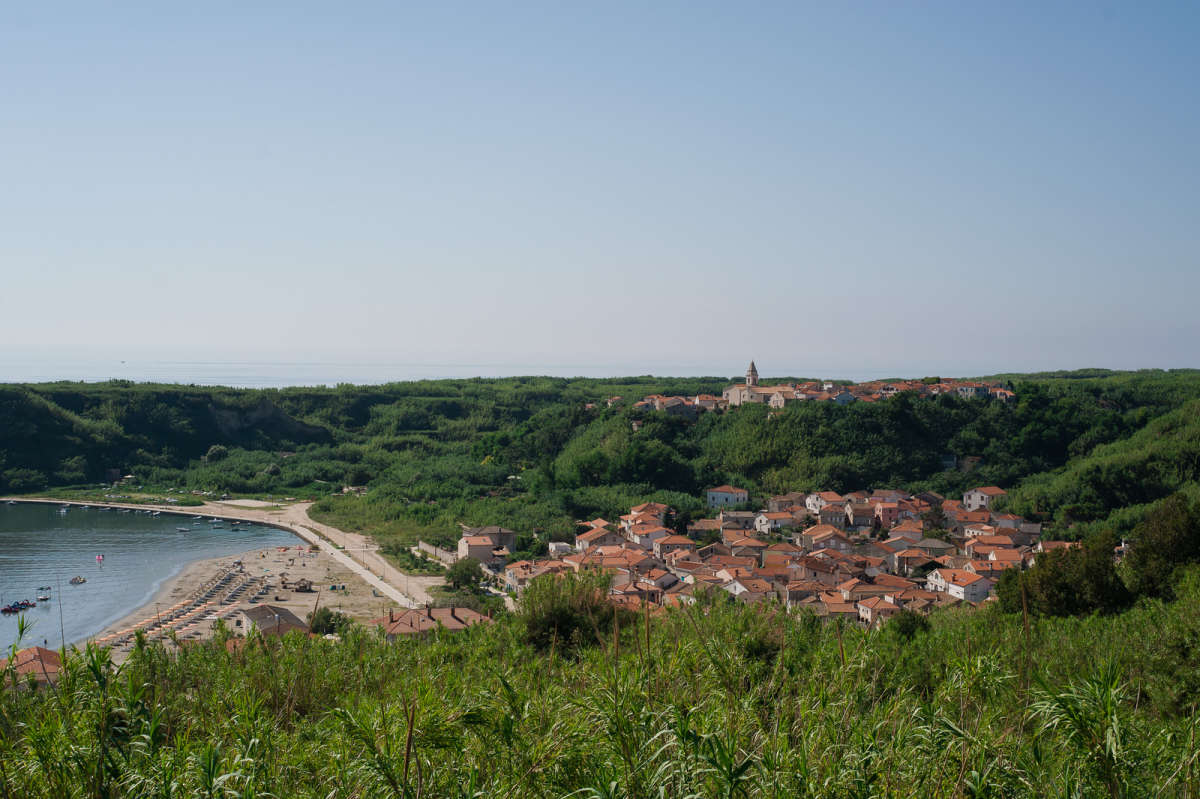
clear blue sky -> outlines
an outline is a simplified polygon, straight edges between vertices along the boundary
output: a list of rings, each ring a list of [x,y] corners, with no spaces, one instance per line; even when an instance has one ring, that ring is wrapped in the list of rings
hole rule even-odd
[[[616,374],[694,367],[725,374],[754,356],[765,374],[855,370],[960,374],[1061,367],[1199,366],[1200,126],[1200,6],[1194,3],[573,3],[275,4],[10,4],[0,30],[0,353],[119,357],[610,365]]]

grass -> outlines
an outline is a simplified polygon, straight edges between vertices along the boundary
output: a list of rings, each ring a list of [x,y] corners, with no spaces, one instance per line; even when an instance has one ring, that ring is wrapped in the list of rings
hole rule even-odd
[[[340,644],[293,635],[228,651],[221,644],[189,645],[176,655],[152,645],[139,648],[119,669],[98,649],[73,656],[57,689],[17,690],[7,680],[0,697],[0,796],[41,797],[211,796],[364,797],[1047,797],[1200,796],[1195,695],[1183,701],[1162,686],[1195,676],[1195,659],[1183,670],[1162,659],[1197,637],[1198,580],[1173,604],[1145,602],[1122,616],[1023,620],[996,612],[935,614],[930,630],[909,637],[823,623],[812,617],[724,604],[615,619],[619,626],[570,642],[552,636],[544,649],[530,644],[529,630],[555,620],[533,607],[464,632],[388,643],[369,630],[351,630]]]

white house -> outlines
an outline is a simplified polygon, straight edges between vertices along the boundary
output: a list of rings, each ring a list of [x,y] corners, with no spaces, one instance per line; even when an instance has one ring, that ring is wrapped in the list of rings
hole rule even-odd
[[[739,505],[748,502],[749,496],[746,490],[727,485],[723,485],[707,490],[707,504],[709,508],[720,507],[730,505]]]
[[[794,527],[796,520],[792,513],[780,511],[778,512],[764,512],[759,514],[755,520],[755,530],[761,534],[766,534],[777,531],[784,527]]]
[[[1006,491],[996,486],[988,486],[970,490],[963,495],[963,505],[965,510],[970,511],[974,511],[988,509],[993,501],[1002,496],[1006,496]]]
[[[952,597],[973,603],[981,602],[990,594],[994,581],[965,570],[944,568],[940,568],[930,572],[926,579],[926,586],[927,590],[946,593]]]

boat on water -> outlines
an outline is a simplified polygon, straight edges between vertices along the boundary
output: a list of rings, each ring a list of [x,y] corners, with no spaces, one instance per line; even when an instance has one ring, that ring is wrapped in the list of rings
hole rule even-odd
[[[10,500],[5,504],[10,505],[15,505],[18,503],[14,500]]]
[[[36,607],[36,603],[28,600],[22,600],[0,608],[0,613],[7,614],[5,615],[19,613],[32,607]]]
[[[40,602],[50,601],[51,597],[49,594],[40,594],[35,598]]]
[[[79,585],[87,582],[87,578],[78,575],[69,579],[69,583],[73,585]]]
[[[39,591],[48,591],[52,590],[52,586],[46,585],[44,586],[38,586],[37,589]]]
[[[195,515],[191,517],[194,520],[201,520],[203,517],[199,515]]]
[[[152,516],[157,517],[161,516],[161,511],[155,511],[151,513]]]
[[[180,532],[190,532],[192,528],[188,527],[177,527],[176,530]]]

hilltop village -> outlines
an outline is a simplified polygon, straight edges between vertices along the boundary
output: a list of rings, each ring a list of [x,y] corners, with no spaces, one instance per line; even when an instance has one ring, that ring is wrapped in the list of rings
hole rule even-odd
[[[695,416],[704,411],[720,410],[750,404],[762,404],[778,410],[796,402],[825,401],[844,405],[856,402],[875,402],[905,393],[925,398],[951,394],[968,399],[991,399],[1007,402],[1013,399],[1015,393],[997,383],[934,378],[902,381],[876,381],[853,384],[831,381],[780,384],[767,386],[760,385],[756,365],[752,360],[746,373],[745,382],[727,387],[720,396],[701,394],[693,397],[653,395],[648,396],[632,405],[636,409],[664,411],[670,414]],[[607,400],[610,406],[622,398],[616,397]]]

